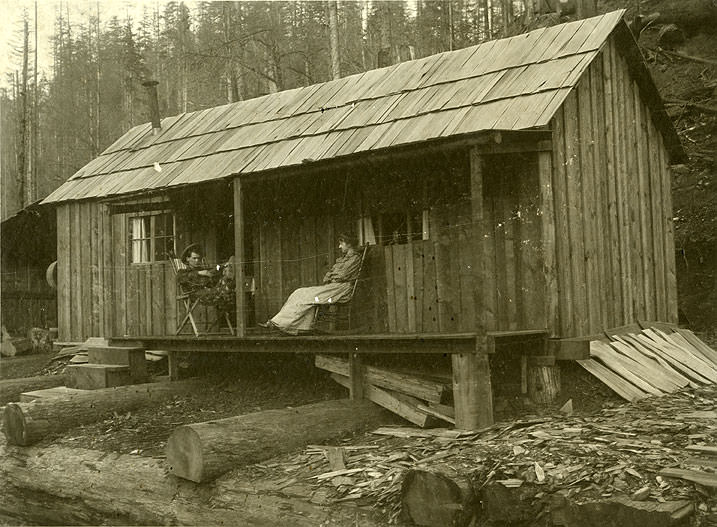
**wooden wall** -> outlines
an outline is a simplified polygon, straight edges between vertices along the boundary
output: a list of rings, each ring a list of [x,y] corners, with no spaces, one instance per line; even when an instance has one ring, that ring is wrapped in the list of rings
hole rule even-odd
[[[544,196],[551,201],[545,209],[555,230],[546,234],[554,240],[554,266],[548,271],[549,297],[553,298],[548,326],[553,334],[565,337],[594,334],[602,330],[642,320],[677,322],[676,284],[669,166],[665,147],[636,84],[629,74],[628,64],[613,40],[609,41],[599,57],[590,67],[553,119],[552,126],[554,132],[553,155],[541,172],[541,186]]]
[[[128,213],[111,213],[109,205],[96,202],[68,202],[57,207],[58,309],[59,340],[79,342],[91,337],[109,336],[174,335],[181,306],[176,301],[177,292],[175,276],[169,262],[165,261],[142,264],[129,263]],[[179,253],[191,242],[202,242],[209,262],[214,262],[217,250],[214,226],[211,222],[202,227],[200,222],[192,221],[180,210],[176,210],[176,248]],[[214,316],[210,309],[201,307],[195,313],[200,322]]]

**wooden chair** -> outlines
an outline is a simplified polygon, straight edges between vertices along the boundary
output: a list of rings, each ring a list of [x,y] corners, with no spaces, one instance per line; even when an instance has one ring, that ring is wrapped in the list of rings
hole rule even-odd
[[[192,299],[191,291],[187,291],[182,285],[177,282],[179,293],[176,298],[184,304],[185,312],[181,321],[177,326],[175,334],[179,335],[189,321],[196,337],[200,335],[193,313],[195,309],[200,303],[199,298]],[[175,282],[179,270],[186,269],[187,266],[173,251],[168,254],[175,277]],[[231,334],[234,335],[235,333],[228,313],[224,310],[223,314]],[[219,323],[216,321],[207,329],[210,329]]]
[[[354,279],[351,291],[349,295],[341,301],[329,304],[316,304],[313,327],[316,328],[319,323],[327,323],[333,332],[336,328],[337,324],[345,324],[347,328],[351,328],[352,304],[352,300],[356,292],[359,281],[362,279],[362,273],[369,245],[365,244],[362,249],[360,263],[356,278]]]

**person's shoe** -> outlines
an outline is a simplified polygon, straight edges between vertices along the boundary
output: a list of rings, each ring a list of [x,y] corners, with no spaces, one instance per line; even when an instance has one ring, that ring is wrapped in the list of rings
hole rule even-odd
[[[268,328],[270,329],[275,327],[274,323],[270,320],[266,320],[268,321],[262,323],[258,323],[259,326],[264,328]]]

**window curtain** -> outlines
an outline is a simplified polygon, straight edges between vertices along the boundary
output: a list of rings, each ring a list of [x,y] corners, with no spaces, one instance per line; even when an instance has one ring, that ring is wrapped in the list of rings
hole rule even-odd
[[[150,217],[139,217],[131,219],[132,258],[132,263],[138,263],[149,262],[149,224]]]

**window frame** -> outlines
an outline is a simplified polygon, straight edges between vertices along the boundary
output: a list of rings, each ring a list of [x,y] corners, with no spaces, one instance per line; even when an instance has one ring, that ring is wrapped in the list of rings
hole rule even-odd
[[[167,209],[160,209],[162,210],[142,211],[128,214],[127,219],[127,234],[128,246],[127,257],[129,265],[150,265],[156,263],[165,262],[169,261],[169,256],[165,253],[161,259],[156,259],[157,241],[171,239],[171,250],[176,253],[176,215],[173,210]],[[149,217],[149,231],[143,237],[135,238],[133,230],[133,222],[139,218],[144,219]],[[147,254],[148,260],[134,261],[134,249],[137,242],[149,243]],[[165,223],[165,227],[169,224],[172,230],[170,235],[166,234],[166,227],[165,234],[157,234],[157,219],[164,216],[171,216],[171,223]]]

